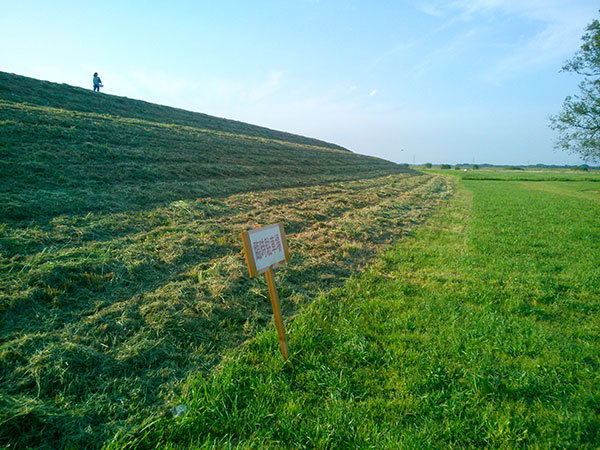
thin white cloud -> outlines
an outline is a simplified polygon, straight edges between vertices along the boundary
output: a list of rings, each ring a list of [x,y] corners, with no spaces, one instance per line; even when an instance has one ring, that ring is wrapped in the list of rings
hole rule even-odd
[[[253,102],[261,101],[267,97],[276,93],[282,86],[283,77],[284,73],[279,71],[277,72],[271,72],[268,76],[266,80],[259,85],[251,89],[248,95],[248,99]]]
[[[463,20],[474,20],[477,16],[494,14],[516,15],[538,21],[559,21],[567,19],[579,10],[587,9],[586,2],[576,1],[566,2],[562,0],[459,0],[451,1],[432,0],[418,4],[417,8],[423,12],[440,17],[457,17]]]
[[[447,29],[460,23],[463,28],[470,23],[480,24],[483,18],[491,19],[514,18],[534,24],[537,31],[528,36],[524,40],[506,45],[506,55],[498,59],[483,76],[484,80],[493,83],[501,83],[549,64],[559,65],[580,46],[580,38],[584,29],[596,12],[598,6],[589,1],[533,0],[457,0],[449,2],[437,0],[416,3],[416,8],[426,14],[447,19],[436,31]]]
[[[240,105],[252,107],[278,97],[285,85],[284,73],[280,71],[274,71],[263,74],[262,78],[248,79],[229,77],[204,76],[198,77],[183,77],[167,72],[163,72],[144,69],[136,69],[129,72],[112,70],[108,68],[101,73],[105,88],[105,92],[136,98],[143,98],[148,101],[166,104],[196,111],[226,115],[228,110],[236,108]]]
[[[430,2],[418,2],[416,5],[416,9],[427,15],[435,17],[445,17],[445,10]]]
[[[376,95],[377,94],[377,90],[375,89],[373,90],[369,93],[370,98],[371,97],[372,97]]]
[[[573,54],[580,44],[579,38],[583,28],[575,24],[565,24],[555,23],[548,25],[541,31],[527,41],[522,45],[513,47],[511,52],[491,67],[484,77],[488,82],[497,83],[511,79],[523,73],[531,72],[548,64],[554,64],[558,67],[569,57]]]
[[[466,46],[476,37],[479,31],[476,27],[472,29],[469,29],[459,34],[453,39],[422,57],[422,58],[412,69],[413,76],[417,78],[421,77],[434,68],[432,67],[443,65],[455,59],[464,51]]]

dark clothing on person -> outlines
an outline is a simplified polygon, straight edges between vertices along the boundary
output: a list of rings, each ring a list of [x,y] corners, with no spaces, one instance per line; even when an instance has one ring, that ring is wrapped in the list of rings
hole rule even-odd
[[[97,74],[95,74],[93,78],[93,87],[94,91],[98,91],[99,92],[102,85],[102,84],[101,80]]]

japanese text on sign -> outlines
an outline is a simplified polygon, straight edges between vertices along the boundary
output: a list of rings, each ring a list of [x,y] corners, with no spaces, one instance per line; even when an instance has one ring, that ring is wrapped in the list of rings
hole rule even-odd
[[[247,260],[251,276],[261,273],[273,266],[282,262],[289,260],[289,252],[287,248],[287,244],[282,224],[274,224],[243,233]]]
[[[269,236],[263,238],[252,242],[254,256],[257,261],[265,258],[270,257],[274,254],[283,254],[280,236],[278,234]]]

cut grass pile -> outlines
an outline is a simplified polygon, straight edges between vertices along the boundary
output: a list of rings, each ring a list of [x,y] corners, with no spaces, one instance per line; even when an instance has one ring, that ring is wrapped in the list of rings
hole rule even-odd
[[[270,322],[271,312],[263,279],[249,280],[241,250],[240,231],[281,220],[285,224],[293,259],[276,278],[285,317],[289,318],[319,294],[341,284],[350,274],[366,265],[385,245],[410,231],[451,194],[451,185],[442,177],[420,174],[380,159],[357,155],[327,143],[234,122],[0,73],[0,380],[0,446],[97,447],[118,432],[124,435],[144,420],[168,414],[180,384],[191,372],[209,374],[226,352],[252,338]]]
[[[469,447],[598,448],[600,444],[600,267],[600,237],[599,196],[593,192],[594,182],[463,181],[459,182],[457,194],[433,220],[393,246],[374,266],[302,310],[292,323],[289,335],[291,359],[286,365],[280,356],[274,328],[261,333],[255,341],[235,352],[211,375],[190,377],[179,401],[189,409],[179,417],[147,422],[139,432],[119,437],[113,446],[229,448],[465,448]]]

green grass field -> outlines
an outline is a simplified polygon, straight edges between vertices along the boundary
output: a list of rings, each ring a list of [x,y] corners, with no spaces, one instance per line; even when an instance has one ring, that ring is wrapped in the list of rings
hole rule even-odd
[[[270,322],[271,313],[264,279],[248,279],[240,237],[241,231],[266,224],[284,221],[293,258],[278,280],[284,315],[289,318],[320,294],[342,284],[347,277],[369,264],[385,246],[412,230],[451,195],[451,184],[441,177],[418,173],[389,162],[353,153],[332,144],[231,121],[0,73],[0,446],[99,447],[116,434],[135,429],[144,419],[168,413],[189,373],[210,374],[226,353],[252,338]]]
[[[457,190],[451,202],[424,226],[393,244],[377,262],[342,286],[303,309],[290,325],[291,360],[282,362],[274,329],[261,332],[253,342],[230,355],[211,376],[190,376],[179,402],[189,408],[184,415],[147,422],[139,432],[118,438],[113,446],[253,448],[272,447],[301,448],[461,448],[468,447],[599,448],[600,442],[600,248],[599,183],[571,178],[571,182],[496,180],[501,174],[490,174],[493,180],[456,180]]]
[[[596,170],[592,170],[587,172],[564,169],[547,169],[519,171],[503,171],[491,169],[474,170],[456,174],[463,180],[481,180],[504,181],[557,181],[570,182],[575,181],[582,182],[587,181],[592,182],[596,182],[600,181],[600,171]],[[441,171],[427,170],[428,173],[444,173]]]

